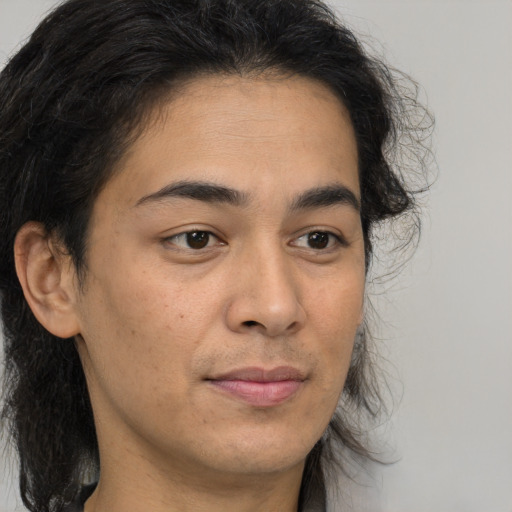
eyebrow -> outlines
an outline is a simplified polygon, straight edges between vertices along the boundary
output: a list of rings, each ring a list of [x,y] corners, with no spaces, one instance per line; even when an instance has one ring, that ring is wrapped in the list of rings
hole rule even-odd
[[[246,193],[210,182],[192,181],[180,181],[165,186],[159,190],[143,197],[136,202],[135,206],[175,198],[183,198],[196,200],[208,203],[223,203],[235,206],[246,206],[249,201],[249,197]],[[334,184],[308,190],[296,197],[290,207],[290,211],[294,212],[298,211],[338,205],[348,205],[352,207],[358,212],[360,211],[360,204],[355,194],[346,186],[339,184]]]
[[[244,206],[248,201],[247,195],[242,192],[213,183],[196,181],[181,181],[165,186],[156,192],[145,196],[137,201],[136,206],[152,202],[159,202],[163,200],[174,198],[183,198],[192,199],[209,203],[224,203],[236,206]]]
[[[325,186],[316,188],[306,191],[297,197],[293,202],[291,206],[292,211],[304,210],[339,205],[348,205],[352,207],[359,213],[360,211],[360,203],[355,194],[350,189],[343,185],[339,184]]]

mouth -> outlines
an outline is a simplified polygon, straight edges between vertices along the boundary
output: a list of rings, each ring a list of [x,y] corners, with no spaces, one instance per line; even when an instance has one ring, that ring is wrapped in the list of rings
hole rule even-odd
[[[256,407],[272,407],[281,404],[294,396],[304,384],[306,377],[304,373],[295,368],[287,366],[281,366],[271,369],[266,369],[255,367],[250,367],[238,369],[207,379],[212,386],[230,397]]]

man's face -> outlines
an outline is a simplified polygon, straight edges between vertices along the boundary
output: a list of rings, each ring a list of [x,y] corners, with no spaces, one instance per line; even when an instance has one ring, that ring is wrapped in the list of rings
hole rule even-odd
[[[346,377],[357,327],[361,323],[364,286],[364,244],[357,204],[359,193],[356,144],[347,112],[333,94],[321,84],[303,78],[275,79],[251,79],[212,76],[191,81],[175,99],[161,107],[142,136],[136,141],[96,200],[91,220],[86,257],[87,273],[83,290],[77,292],[75,311],[80,327],[78,345],[90,390],[103,462],[111,457],[122,463],[133,458],[185,474],[257,474],[301,469],[304,459],[326,427],[337,404]]]

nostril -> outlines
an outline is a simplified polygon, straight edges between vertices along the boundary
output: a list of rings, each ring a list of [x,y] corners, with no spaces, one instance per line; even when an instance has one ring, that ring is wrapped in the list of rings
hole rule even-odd
[[[252,327],[257,325],[261,325],[257,322],[255,321],[246,321],[242,323],[244,324],[244,325],[248,327]]]

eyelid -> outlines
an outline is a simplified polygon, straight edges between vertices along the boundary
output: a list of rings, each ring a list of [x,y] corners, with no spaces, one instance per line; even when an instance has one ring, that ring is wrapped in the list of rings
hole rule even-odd
[[[216,246],[226,245],[226,242],[223,241],[220,236],[216,234],[210,229],[202,228],[191,227],[183,230],[179,232],[162,238],[162,243],[172,245],[174,250],[184,251],[188,251],[198,253],[203,252]],[[195,249],[186,245],[186,243],[182,244],[179,244],[175,242],[180,237],[184,238],[188,235],[192,233],[196,233],[198,232],[203,233],[207,233],[210,238],[208,245],[203,248]],[[211,239],[215,239],[218,243],[212,244],[210,243]]]
[[[331,229],[319,227],[309,227],[306,231],[302,231],[300,235],[296,236],[291,240],[290,244],[295,246],[294,241],[302,239],[314,233],[321,233],[326,234],[333,238],[339,246],[345,247],[349,245],[348,241],[346,239],[343,234],[339,232],[335,232]],[[316,249],[317,251],[321,251],[322,249]],[[327,250],[329,248],[323,249],[323,250]],[[309,249],[316,250],[311,248]]]

